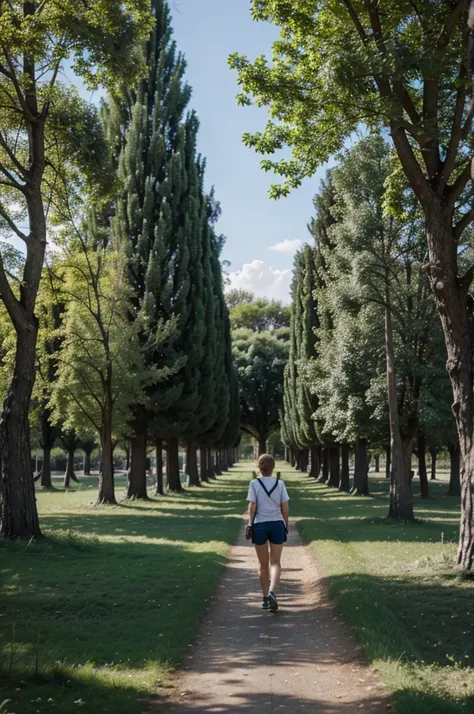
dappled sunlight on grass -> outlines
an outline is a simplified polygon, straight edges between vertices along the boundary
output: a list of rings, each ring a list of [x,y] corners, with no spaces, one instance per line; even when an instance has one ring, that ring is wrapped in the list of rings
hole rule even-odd
[[[149,502],[125,502],[115,506],[93,506],[97,479],[84,479],[78,488],[66,492],[58,490],[37,493],[42,527],[46,538],[35,544],[0,542],[0,684],[14,714],[30,714],[32,700],[39,714],[51,710],[52,698],[55,710],[61,714],[74,710],[79,699],[83,714],[103,711],[138,714],[145,706],[137,700],[148,697],[159,684],[166,685],[171,669],[182,661],[188,644],[194,639],[198,624],[215,592],[228,548],[241,526],[250,471],[236,469],[211,484],[187,491],[184,495],[151,498]],[[9,677],[12,648],[12,673]]]
[[[449,714],[474,712],[474,582],[460,577],[454,569],[459,522],[459,501],[446,496],[447,483],[430,483],[431,498],[425,502],[415,495],[415,524],[399,523],[387,519],[388,505],[388,484],[385,478],[370,477],[371,498],[354,497],[328,488],[290,470],[283,475],[290,489],[292,515],[296,516],[303,538],[310,543],[323,566],[328,589],[384,680],[395,693],[396,711],[400,714]]]

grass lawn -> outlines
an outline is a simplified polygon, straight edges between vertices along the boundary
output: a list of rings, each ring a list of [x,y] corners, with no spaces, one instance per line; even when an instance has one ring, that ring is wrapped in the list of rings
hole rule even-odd
[[[430,483],[431,498],[425,502],[416,497],[416,516],[421,522],[410,524],[388,522],[385,518],[388,510],[387,480],[371,477],[372,498],[352,497],[326,487],[288,468],[281,473],[290,488],[291,515],[298,518],[298,526],[305,541],[310,544],[323,566],[329,591],[350,624],[357,638],[364,646],[366,655],[380,673],[383,680],[394,693],[394,709],[399,714],[472,714],[474,710],[474,581],[461,579],[451,568],[455,559],[459,516],[459,501],[445,496],[447,483]]]
[[[241,523],[250,471],[241,467],[213,483],[180,495],[153,498],[148,502],[123,503],[116,507],[94,507],[97,479],[82,479],[71,491],[38,492],[38,504],[45,540],[31,544],[0,541],[0,700],[11,699],[6,711],[16,714],[68,713],[79,710],[85,714],[111,713],[136,714],[146,708],[143,702],[160,684],[166,686],[171,670],[183,660],[188,644],[193,641],[199,623],[215,590],[229,544],[234,540]]]

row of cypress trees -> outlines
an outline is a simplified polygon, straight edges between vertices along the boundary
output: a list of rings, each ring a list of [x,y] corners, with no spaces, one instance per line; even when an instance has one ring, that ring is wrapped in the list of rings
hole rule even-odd
[[[290,329],[290,354],[284,377],[284,402],[281,417],[282,438],[287,447],[287,456],[298,468],[321,480],[336,488],[349,492],[349,448],[354,449],[354,477],[352,489],[356,494],[368,495],[368,449],[386,452],[387,474],[390,478],[390,517],[413,520],[412,453],[418,456],[421,498],[429,497],[425,457],[428,443],[432,452],[447,447],[451,455],[459,452],[450,406],[449,386],[440,326],[434,315],[435,307],[423,266],[424,253],[419,216],[395,180],[391,154],[383,136],[369,135],[342,156],[337,166],[330,170],[314,203],[317,214],[308,227],[315,243],[303,247],[295,256]],[[448,495],[459,495],[459,463],[452,470]]]
[[[162,448],[166,446],[168,488],[174,491],[181,490],[178,444],[186,443],[188,480],[191,485],[213,476],[216,469],[226,465],[239,433],[238,385],[231,357],[230,325],[224,298],[220,256],[223,240],[214,229],[220,210],[212,192],[207,194],[204,187],[205,160],[197,153],[198,117],[188,109],[191,91],[184,79],[186,64],[173,39],[169,6],[163,0],[152,0],[154,26],[145,49],[147,72],[136,89],[111,98],[104,108],[104,118],[109,138],[112,144],[121,190],[112,221],[115,244],[126,253],[132,299],[129,319],[137,324],[146,367],[151,370],[157,365],[167,368],[163,377],[148,388],[145,403],[134,406],[129,479],[127,493],[128,498],[146,498],[147,449],[152,442],[156,447],[157,467],[157,491],[162,492]],[[167,340],[155,339],[165,324],[167,328]],[[201,474],[198,474],[196,452],[201,447]]]

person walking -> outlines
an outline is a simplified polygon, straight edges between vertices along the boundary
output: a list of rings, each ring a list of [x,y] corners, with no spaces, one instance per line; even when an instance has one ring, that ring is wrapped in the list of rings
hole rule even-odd
[[[264,454],[259,457],[258,462],[259,477],[251,481],[249,488],[247,499],[249,503],[249,526],[259,565],[259,577],[263,594],[262,608],[275,612],[279,609],[276,592],[281,576],[281,557],[284,543],[287,539],[289,510],[289,497],[284,482],[273,476],[275,461],[272,455]]]

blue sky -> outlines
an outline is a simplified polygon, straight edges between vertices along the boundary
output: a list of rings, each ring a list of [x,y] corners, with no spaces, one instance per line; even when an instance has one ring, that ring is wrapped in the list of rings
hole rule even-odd
[[[238,107],[235,97],[239,90],[236,74],[229,67],[227,61],[229,54],[236,51],[252,59],[261,54],[270,55],[273,41],[278,37],[277,30],[272,24],[252,22],[249,0],[168,0],[172,13],[175,38],[178,46],[187,58],[187,79],[193,90],[191,104],[200,118],[199,150],[207,160],[207,187],[214,185],[217,199],[221,202],[222,215],[218,228],[227,238],[222,259],[229,261],[230,286],[250,289],[258,295],[288,301],[294,252],[297,246],[309,238],[306,226],[313,212],[312,199],[324,174],[324,169],[288,197],[276,201],[268,198],[268,190],[275,177],[260,169],[260,157],[242,144],[242,133],[263,129],[267,119],[266,110],[255,107]],[[94,102],[99,101],[101,93],[85,91],[80,80],[66,67],[61,80],[76,85],[85,98]],[[14,237],[11,243],[24,248]]]
[[[235,98],[239,90],[235,73],[228,67],[227,56],[235,50],[252,58],[271,52],[272,43],[277,36],[277,29],[270,24],[253,22],[250,11],[250,0],[170,0],[176,41],[188,62],[187,79],[193,90],[192,104],[200,119],[199,150],[207,159],[207,184],[215,186],[216,195],[222,206],[222,217],[218,228],[227,238],[223,258],[231,262],[231,285],[250,289],[260,294],[287,300],[295,244],[309,239],[306,225],[312,214],[312,198],[319,186],[324,170],[287,198],[276,201],[268,198],[268,190],[273,178],[259,167],[260,157],[242,144],[241,137],[244,132],[262,129],[267,117],[265,109],[238,107]],[[269,250],[277,244],[284,244],[287,250]]]

